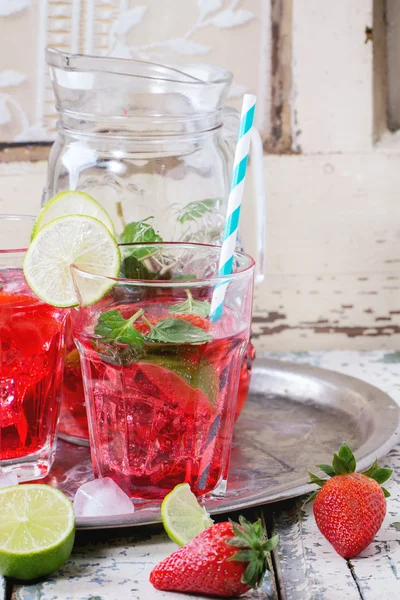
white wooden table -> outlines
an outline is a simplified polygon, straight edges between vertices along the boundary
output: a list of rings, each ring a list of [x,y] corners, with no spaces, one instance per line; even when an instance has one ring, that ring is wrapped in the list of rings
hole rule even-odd
[[[281,537],[280,544],[272,559],[272,576],[266,579],[260,591],[250,593],[244,597],[261,600],[400,600],[400,445],[381,461],[382,465],[394,469],[394,474],[387,486],[393,496],[388,501],[388,513],[376,540],[358,558],[348,561],[340,558],[316,528],[311,506],[302,512],[302,498],[266,506],[248,512],[248,517],[263,511],[269,533],[278,532]],[[79,532],[71,559],[54,575],[38,583],[20,586],[11,581],[0,581],[0,600],[26,600],[180,600],[195,597],[156,591],[147,580],[154,565],[173,551],[177,547],[167,539],[158,526],[122,530]],[[267,356],[324,367],[363,379],[387,392],[400,403],[400,353],[380,351],[370,352],[329,351]]]

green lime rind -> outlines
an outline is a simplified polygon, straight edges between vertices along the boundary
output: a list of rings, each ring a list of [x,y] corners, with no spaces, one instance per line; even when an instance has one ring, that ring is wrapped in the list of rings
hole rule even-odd
[[[185,545],[207,528],[213,525],[213,521],[208,514],[205,508],[200,505],[195,496],[191,491],[188,483],[183,483],[176,486],[164,499],[161,506],[161,513],[163,525],[166,532],[170,539],[180,546]]]
[[[112,219],[100,203],[87,193],[73,190],[69,190],[58,194],[47,202],[40,211],[35,221],[31,235],[31,242],[41,229],[56,218],[77,214],[88,216],[96,218],[104,224],[115,237],[115,231]]]
[[[44,484],[26,484],[0,488],[0,574],[4,576],[22,580],[32,580],[49,574],[57,570],[68,560],[73,547],[75,536],[75,518],[72,502],[60,491]]]
[[[216,407],[220,381],[217,371],[213,365],[204,359],[193,363],[190,359],[183,356],[167,356],[147,354],[138,361],[141,363],[149,363],[157,365],[173,372],[181,378],[194,389],[199,389],[208,399],[212,408]]]
[[[79,301],[75,287],[71,268],[73,264],[85,271],[102,277],[81,277],[79,284],[80,298],[83,305],[95,304],[116,284],[108,278],[118,277],[120,271],[121,257],[117,241],[107,227],[96,218],[79,214],[56,218],[41,229],[33,239],[26,253],[23,266],[24,274],[28,284],[37,296],[48,304],[63,308],[67,308],[78,305]]]

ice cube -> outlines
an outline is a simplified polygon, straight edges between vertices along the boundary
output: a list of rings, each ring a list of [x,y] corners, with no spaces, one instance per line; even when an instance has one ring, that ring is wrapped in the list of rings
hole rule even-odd
[[[18,478],[16,473],[11,471],[12,472],[0,472],[0,488],[4,488],[5,487],[18,485]]]
[[[75,515],[79,517],[112,516],[130,514],[134,513],[134,507],[131,501],[125,492],[110,478],[106,477],[87,482],[78,488],[74,500],[74,505]]]

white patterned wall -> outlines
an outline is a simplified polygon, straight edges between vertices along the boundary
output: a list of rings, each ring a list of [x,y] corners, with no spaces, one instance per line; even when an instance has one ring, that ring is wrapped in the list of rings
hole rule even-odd
[[[50,140],[54,137],[56,114],[53,96],[44,59],[44,50],[47,45],[69,52],[163,61],[209,62],[231,69],[235,75],[231,93],[231,104],[238,104],[240,96],[247,90],[259,95],[258,126],[265,131],[268,117],[270,0],[0,0],[0,142],[17,142]]]

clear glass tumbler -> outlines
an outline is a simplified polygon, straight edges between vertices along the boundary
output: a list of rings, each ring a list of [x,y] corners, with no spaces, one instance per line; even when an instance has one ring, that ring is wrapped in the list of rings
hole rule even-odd
[[[15,471],[22,482],[45,477],[48,473],[55,457],[56,429],[59,414],[64,334],[67,311],[47,305],[37,298],[25,281],[22,265],[35,217],[0,215],[0,444],[0,472]]]
[[[161,499],[179,483],[187,482],[198,497],[208,493],[224,494],[226,485],[242,360],[249,341],[253,292],[254,260],[243,253],[236,253],[233,274],[226,277],[217,277],[220,248],[206,245],[178,243],[121,245],[123,278],[109,279],[110,290],[103,299],[86,307],[85,292],[103,278],[72,267],[81,306],[71,312],[75,339],[80,354],[88,415],[91,451],[95,476],[110,477],[131,497],[142,499]],[[215,321],[208,317],[215,288],[227,283],[222,317]]]

